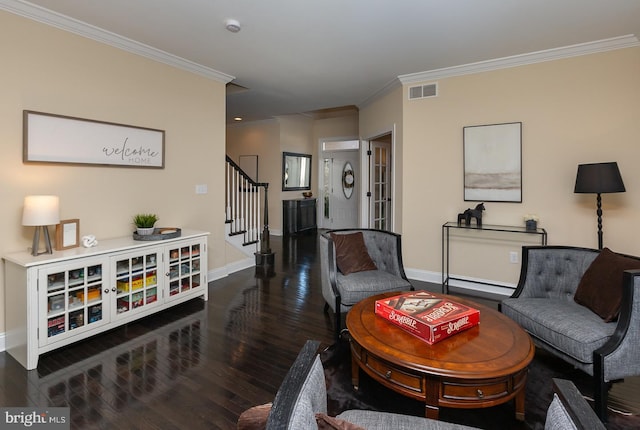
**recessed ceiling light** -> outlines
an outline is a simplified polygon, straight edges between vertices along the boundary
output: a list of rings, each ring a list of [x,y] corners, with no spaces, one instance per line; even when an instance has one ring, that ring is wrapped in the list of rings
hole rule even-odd
[[[242,117],[234,117],[234,121],[242,121]]]
[[[233,33],[238,33],[241,29],[240,23],[238,20],[232,19],[227,19],[225,22],[225,26],[227,30]]]

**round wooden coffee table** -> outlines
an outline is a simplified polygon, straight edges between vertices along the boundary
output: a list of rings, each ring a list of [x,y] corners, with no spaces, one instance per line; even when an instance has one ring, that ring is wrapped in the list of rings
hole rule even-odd
[[[440,407],[461,408],[481,408],[494,406],[515,399],[515,415],[518,420],[524,420],[525,391],[527,367],[533,358],[535,349],[529,335],[513,321],[495,310],[474,302],[458,297],[439,295],[480,310],[480,325],[454,335],[433,345],[419,339],[374,313],[375,300],[400,294],[396,292],[373,296],[356,304],[347,315],[346,324],[349,331],[352,357],[352,384],[358,390],[360,369],[385,386],[404,395],[425,402],[425,415],[429,418],[438,419]]]

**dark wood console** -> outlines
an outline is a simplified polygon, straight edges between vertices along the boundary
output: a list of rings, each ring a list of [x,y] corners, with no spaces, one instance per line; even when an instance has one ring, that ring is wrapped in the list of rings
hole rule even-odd
[[[283,200],[283,235],[298,234],[306,231],[315,230],[317,227],[316,212],[317,199],[313,198],[301,199]]]

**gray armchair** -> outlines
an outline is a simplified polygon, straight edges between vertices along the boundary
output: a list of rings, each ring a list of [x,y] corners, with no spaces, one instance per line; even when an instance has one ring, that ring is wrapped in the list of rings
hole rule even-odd
[[[327,394],[323,367],[317,352],[320,342],[308,340],[301,350],[282,383],[271,406],[266,425],[266,430],[309,430],[318,429],[316,414],[327,416]],[[605,426],[600,421],[572,382],[553,378],[554,398],[548,409],[544,430],[563,430],[567,429],[588,430],[605,430]],[[474,430],[474,428],[425,418],[394,413],[365,410],[349,410],[341,413],[335,418],[368,430],[406,429],[441,430]]]
[[[601,251],[592,249],[564,246],[523,246],[521,275],[517,288],[510,298],[503,300],[500,306],[501,312],[514,320],[531,335],[536,345],[554,354],[593,377],[595,411],[604,422],[607,418],[607,404],[608,390],[611,383],[629,376],[640,375],[640,277],[640,270],[624,270],[622,286],[622,303],[617,320],[607,322],[588,308],[575,302],[574,297],[583,276]],[[616,254],[631,261],[640,261],[639,257]],[[601,289],[611,288],[609,284],[603,282]]]
[[[330,309],[335,313],[335,331],[336,339],[340,338],[341,328],[341,314],[346,312],[356,303],[370,296],[389,291],[405,291],[414,289],[405,274],[402,261],[401,246],[401,236],[395,233],[380,230],[366,229],[343,229],[324,232],[320,236],[321,273],[322,293],[325,300],[325,313]],[[343,235],[362,232],[367,251],[377,269],[358,272],[345,275],[338,270],[336,259],[336,248],[330,233]]]

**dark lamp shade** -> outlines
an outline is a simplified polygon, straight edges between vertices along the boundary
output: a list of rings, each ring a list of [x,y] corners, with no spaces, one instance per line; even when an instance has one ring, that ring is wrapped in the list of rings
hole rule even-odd
[[[619,170],[616,162],[608,162],[604,163],[600,163],[584,164],[578,165],[575,187],[574,193],[607,193],[626,192],[625,187]]]

